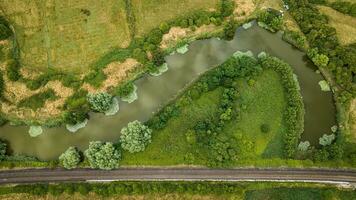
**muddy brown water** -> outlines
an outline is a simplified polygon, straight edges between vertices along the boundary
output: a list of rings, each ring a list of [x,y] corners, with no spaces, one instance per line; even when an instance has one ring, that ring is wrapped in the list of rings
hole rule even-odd
[[[281,34],[273,34],[261,28],[254,24],[250,29],[246,30],[242,28],[238,28],[236,32],[235,37],[232,41],[223,41],[216,38],[192,42],[188,51],[185,55],[177,54],[165,57],[170,69],[159,77],[145,76],[134,83],[138,86],[138,99],[130,104],[124,102],[120,102],[120,110],[116,115],[108,117],[101,114],[92,114],[87,126],[75,133],[71,133],[63,127],[51,128],[44,128],[44,133],[36,138],[30,137],[28,133],[29,127],[23,126],[13,126],[7,125],[0,128],[0,138],[9,142],[12,151],[17,154],[23,154],[37,157],[44,160],[52,159],[56,158],[70,146],[75,146],[82,150],[86,149],[90,141],[100,140],[103,141],[117,141],[119,137],[121,128],[131,121],[136,120],[144,121],[150,118],[152,114],[165,104],[194,79],[198,78],[200,74],[222,63],[238,50],[244,51],[251,50],[256,56],[259,52],[264,51],[285,61],[291,65],[298,78],[301,88],[301,92],[304,100],[306,112],[305,119],[305,130],[302,136],[302,141],[308,140],[313,144],[317,144],[320,136],[326,133],[331,134],[330,128],[336,124],[335,114],[336,112],[331,92],[322,92],[318,83],[323,77],[319,74],[315,73],[316,67],[305,58],[305,54],[290,45],[281,39]]]

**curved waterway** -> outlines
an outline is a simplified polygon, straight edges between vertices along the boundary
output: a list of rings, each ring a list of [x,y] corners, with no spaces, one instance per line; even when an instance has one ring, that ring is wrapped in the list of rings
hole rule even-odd
[[[242,28],[238,28],[236,32],[235,37],[232,41],[227,41],[219,40],[215,38],[206,40],[196,41],[189,46],[189,50],[185,55],[177,54],[165,57],[169,67],[168,72],[156,77],[147,75],[135,82],[138,88],[138,99],[130,104],[124,102],[120,102],[120,110],[115,116],[105,116],[101,114],[92,114],[87,126],[75,133],[71,133],[63,127],[53,128],[45,128],[43,134],[35,138],[30,137],[28,133],[29,127],[23,126],[18,127],[7,125],[0,128],[0,138],[4,139],[8,141],[13,152],[17,154],[23,154],[37,157],[44,160],[56,158],[70,146],[75,146],[82,150],[86,149],[90,141],[100,140],[103,141],[114,141],[118,140],[121,128],[127,125],[128,122],[135,120],[145,121],[151,117],[153,113],[165,104],[194,79],[198,78],[200,74],[222,63],[238,50],[242,51],[251,50],[256,56],[259,52],[264,51],[285,61],[292,66],[301,86],[301,92],[304,100],[306,112],[305,119],[305,130],[302,136],[302,141],[307,140],[314,144],[318,144],[318,138],[323,134],[331,132],[330,128],[335,124],[335,108],[331,92],[322,92],[318,82],[324,78],[319,74],[315,73],[316,68],[305,57],[304,53],[297,50],[281,39],[281,34],[273,34],[261,28],[254,24],[250,29],[246,30]]]

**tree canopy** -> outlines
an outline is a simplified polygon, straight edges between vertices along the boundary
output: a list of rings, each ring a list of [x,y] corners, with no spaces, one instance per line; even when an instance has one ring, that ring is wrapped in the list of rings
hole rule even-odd
[[[151,136],[152,130],[147,127],[140,122],[136,120],[137,121],[130,122],[127,127],[124,127],[121,131],[121,135],[120,140],[121,138],[121,144],[122,148],[132,153],[143,151],[144,151],[147,144],[151,142]]]
[[[110,142],[106,142],[106,143],[99,141],[93,141],[95,142],[90,142],[89,147],[84,153],[89,162],[91,167],[93,168],[97,168],[107,170],[113,169],[118,167],[119,166],[119,162],[121,159],[121,152],[119,148],[112,143]]]
[[[78,151],[75,147],[69,147],[66,151],[59,156],[59,160],[62,166],[67,169],[71,169],[76,168],[80,161],[80,155]]]

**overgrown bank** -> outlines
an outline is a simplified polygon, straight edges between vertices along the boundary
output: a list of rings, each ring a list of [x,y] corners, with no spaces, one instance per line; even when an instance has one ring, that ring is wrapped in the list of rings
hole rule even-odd
[[[193,29],[206,25],[211,24],[221,27],[225,27],[230,23],[233,12],[234,5],[232,1],[228,0],[221,0],[218,4],[218,8],[213,11],[209,11],[199,10],[191,13],[163,23],[158,27],[153,29],[143,36],[133,38],[128,48],[118,48],[114,49],[92,64],[89,72],[83,77],[79,78],[73,75],[69,75],[56,69],[50,69],[46,72],[42,72],[33,78],[29,78],[23,74],[21,66],[17,56],[18,46],[8,23],[5,19],[1,22],[7,29],[10,34],[5,35],[9,42],[14,41],[15,46],[11,47],[10,51],[14,53],[8,52],[5,61],[10,60],[7,64],[6,69],[2,69],[6,77],[5,86],[13,84],[24,84],[26,90],[33,94],[28,98],[20,99],[27,107],[17,106],[17,100],[10,99],[7,91],[5,96],[7,101],[3,102],[3,108],[8,107],[12,109],[1,109],[4,119],[8,120],[17,125],[25,124],[31,125],[57,126],[63,123],[73,125],[83,122],[83,118],[88,118],[87,113],[91,111],[86,98],[87,94],[105,91],[114,96],[130,93],[127,89],[133,87],[125,86],[132,84],[132,81],[138,78],[143,74],[147,72],[156,73],[164,62],[164,56],[171,52],[161,50],[160,45],[163,35],[169,32],[172,27],[179,27]],[[38,109],[39,105],[29,105],[33,102],[44,102],[51,100],[45,95],[39,95],[44,87],[54,81],[60,81],[64,87],[73,90],[73,94],[68,97],[63,97],[59,105],[55,108],[56,112],[46,112],[47,115],[41,117],[37,116],[28,116],[28,113],[35,113],[40,114],[49,108]],[[129,59],[134,59],[137,64],[130,67],[122,72],[122,77],[109,87],[104,89],[105,81],[112,78],[110,73],[105,73],[106,68],[113,64],[115,65],[124,63]],[[128,20],[131,25],[131,37],[135,36],[134,18],[131,1],[126,1],[126,5]],[[218,32],[223,36],[224,32]],[[123,68],[125,66],[117,66]],[[43,106],[47,106],[45,102]]]

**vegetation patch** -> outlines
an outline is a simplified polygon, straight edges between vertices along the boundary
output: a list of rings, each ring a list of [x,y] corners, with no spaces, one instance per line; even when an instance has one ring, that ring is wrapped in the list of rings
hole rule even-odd
[[[304,200],[314,200],[335,199],[348,200],[355,199],[355,192],[351,189],[347,189],[335,187],[329,185],[300,183],[275,183],[271,182],[267,183],[255,182],[256,183],[238,182],[211,182],[207,181],[201,182],[193,182],[195,181],[186,182],[182,181],[176,182],[156,181],[158,182],[146,181],[128,182],[120,181],[122,182],[98,183],[74,183],[52,184],[37,184],[27,185],[5,186],[0,187],[0,194],[2,198],[9,199],[47,200],[64,199],[88,199],[92,200],[97,199],[157,199],[161,200],[186,199],[202,200],[227,199],[244,199],[248,200],[281,199]]]
[[[36,111],[38,109],[43,107],[46,101],[52,101],[58,98],[55,93],[54,90],[49,89],[49,90],[36,94],[26,99],[21,100],[18,104],[18,107],[22,107],[29,108]]]
[[[154,28],[159,26],[163,22],[169,21],[176,18],[193,12],[198,10],[213,11],[217,10],[220,0],[208,0],[210,1],[202,0],[189,0],[185,1],[177,0],[160,0],[156,1],[146,0],[132,0],[132,5],[136,5],[133,8],[136,19],[137,34],[142,36],[142,35],[146,34]]]
[[[328,16],[329,21],[328,21],[330,25],[334,28],[335,28],[338,38],[341,44],[346,45],[351,44],[356,42],[356,38],[353,36],[356,35],[356,28],[355,26],[356,22],[356,18],[354,17],[343,14],[329,7],[325,6],[318,6],[319,11],[327,16]],[[356,9],[356,5],[355,3],[355,7]]]

